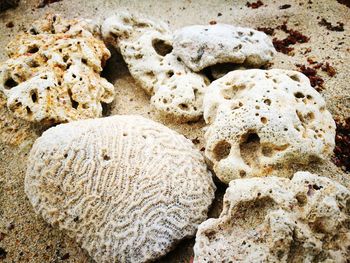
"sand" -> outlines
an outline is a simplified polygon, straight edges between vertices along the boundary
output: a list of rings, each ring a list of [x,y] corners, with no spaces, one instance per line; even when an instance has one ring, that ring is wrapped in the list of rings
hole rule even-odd
[[[296,69],[295,64],[307,64],[306,57],[312,57],[315,61],[330,62],[338,73],[333,77],[329,77],[324,71],[319,73],[325,81],[322,93],[327,102],[328,108],[336,119],[350,116],[350,90],[349,86],[350,50],[350,8],[333,0],[263,1],[265,5],[255,10],[246,6],[246,0],[234,1],[128,1],[97,0],[75,1],[66,0],[38,9],[38,0],[22,0],[19,8],[0,13],[0,47],[0,61],[6,59],[4,47],[18,32],[27,28],[33,20],[43,17],[47,12],[60,13],[68,18],[81,17],[101,20],[116,10],[124,9],[141,12],[168,22],[172,30],[190,24],[205,24],[214,21],[255,28],[261,26],[275,27],[286,21],[291,28],[298,30],[310,38],[310,42],[295,45],[294,57],[278,53],[273,61],[272,68]],[[35,214],[24,192],[23,184],[26,166],[26,159],[31,146],[35,140],[47,127],[37,124],[30,124],[12,117],[6,108],[4,98],[0,96],[0,262],[92,262],[88,255],[71,239],[55,227],[50,226]],[[104,75],[115,85],[116,91],[115,100],[107,111],[107,115],[122,114],[138,114],[159,121],[183,134],[188,138],[200,142],[195,145],[201,150],[204,146],[203,135],[206,128],[203,120],[196,123],[179,124],[160,118],[149,104],[149,98],[140,87],[135,84],[120,56],[115,53],[108,63]],[[349,187],[348,175],[329,160],[319,166],[315,164],[308,167],[309,171],[333,178]],[[194,239],[182,241],[170,254],[156,262],[189,262],[193,252]],[[225,186],[218,185],[217,197],[209,216],[216,217],[220,213]],[[317,23],[323,18],[335,25],[338,21],[345,23],[343,32],[330,31]],[[278,9],[282,4],[291,4],[289,9]],[[276,37],[282,38],[285,34],[278,30]],[[11,28],[4,26],[11,21],[15,25]],[[312,49],[306,55],[308,48]]]

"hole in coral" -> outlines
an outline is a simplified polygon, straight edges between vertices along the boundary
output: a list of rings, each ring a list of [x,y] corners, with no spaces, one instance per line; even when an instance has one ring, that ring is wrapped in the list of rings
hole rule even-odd
[[[260,119],[263,124],[266,124],[268,120],[267,119],[266,117],[261,117],[261,119]]]
[[[6,89],[10,89],[18,85],[18,83],[10,77],[10,78],[7,79],[4,84],[5,88]]]
[[[308,112],[310,113],[306,114],[305,119],[305,121],[310,122],[314,120],[315,118],[315,114],[312,112]]]
[[[214,158],[218,161],[219,161],[225,158],[229,155],[231,148],[231,144],[225,141],[219,141],[215,146],[213,150],[214,156]]]
[[[68,57],[70,56],[67,55],[63,56],[63,60],[65,64],[68,60],[70,58]]]
[[[270,106],[271,104],[271,100],[269,99],[265,99],[264,102],[266,105]]]
[[[213,240],[215,237],[215,232],[213,231],[209,231],[204,233],[206,237],[207,237],[209,241]]]
[[[193,89],[193,94],[194,92],[195,101],[198,97],[198,92],[199,94],[198,89],[194,88],[196,89]]]
[[[232,49],[235,51],[242,49],[242,44],[240,44],[236,46]]]
[[[68,156],[68,154],[64,154],[64,158],[67,158]]]
[[[300,79],[298,75],[293,75],[289,77],[291,78],[291,79],[297,82],[300,82]]]
[[[295,197],[297,199],[298,203],[298,205],[302,207],[306,205],[307,201],[307,197],[306,195],[302,193],[298,193]]]
[[[123,133],[124,138],[126,135],[127,137],[127,133]]]
[[[323,188],[323,186],[319,186],[315,184],[314,183],[312,187],[314,188],[312,189],[319,190]]]
[[[110,160],[110,156],[106,155],[105,156],[104,154],[103,159],[107,161]]]
[[[242,170],[240,170],[239,173],[240,177],[242,178],[246,176],[246,171]]]
[[[31,28],[29,31],[29,33],[33,35],[37,35],[38,33],[35,28]]]
[[[183,104],[179,104],[179,108],[182,110],[188,110],[189,108],[187,104],[181,103]]]
[[[148,71],[145,73],[148,77],[152,78],[156,76],[155,75],[153,71]]]
[[[294,96],[297,98],[304,98],[305,97],[303,93],[299,92],[295,92],[297,93],[294,93]]]
[[[83,58],[82,57],[81,62],[86,65],[87,65],[87,59]]]
[[[208,85],[216,79],[213,76],[212,71],[210,67],[207,67],[203,69],[199,72],[201,73],[206,77],[205,79],[206,85]]]
[[[32,89],[30,95],[31,93],[31,98],[34,104],[35,103],[38,101],[38,91],[36,89]]]
[[[260,146],[261,148],[260,142],[260,138],[256,132],[252,131],[249,131],[241,137],[240,150],[241,156],[245,163],[250,166],[258,166],[258,160],[259,162],[258,154],[260,151]]]
[[[29,66],[30,67],[35,68],[40,66],[38,62],[35,60],[31,60],[31,62],[30,60],[28,64]]]
[[[29,47],[27,51],[27,53],[33,54],[39,51],[39,48],[36,46],[31,46],[33,47]]]
[[[296,113],[301,123],[302,122],[303,124],[304,120],[302,113],[297,110],[296,109]]]
[[[170,44],[165,42],[164,40],[159,39],[155,39],[152,41],[152,45],[156,52],[161,56],[165,56],[170,53],[171,53],[173,48]]]
[[[79,104],[78,102],[74,100],[72,96],[72,92],[71,89],[68,89],[68,93],[71,103],[71,104],[74,109],[77,109]]]
[[[32,115],[32,112],[29,106],[27,106],[26,109],[27,113],[29,116]]]
[[[170,79],[174,74],[174,72],[172,70],[167,72],[167,75]]]

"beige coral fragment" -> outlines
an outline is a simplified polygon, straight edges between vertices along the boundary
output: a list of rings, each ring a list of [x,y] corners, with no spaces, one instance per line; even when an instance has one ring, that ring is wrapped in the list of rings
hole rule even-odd
[[[196,242],[194,248],[194,263],[217,262],[330,262],[347,262],[350,257],[349,247],[350,243],[349,213],[350,191],[335,181],[306,172],[297,172],[291,180],[285,178],[275,177],[240,179],[231,181],[224,197],[224,208],[219,218],[207,220],[200,225],[196,237]]]
[[[197,72],[207,67],[219,64],[226,63],[242,64],[246,66],[259,67],[265,64],[271,60],[276,52],[271,40],[265,33],[250,28],[236,27],[231,25],[218,23],[214,25],[194,25],[181,28],[174,33],[174,54],[178,56],[193,71]]]
[[[127,64],[131,74],[134,78],[146,92],[152,96],[151,102],[159,112],[166,116],[170,116],[184,122],[196,120],[201,117],[203,113],[202,102],[208,81],[204,75],[195,73],[185,66],[181,60],[173,52],[173,35],[166,24],[136,15],[125,12],[121,12],[106,19],[102,26],[102,33],[105,41],[111,44],[119,50]]]
[[[95,26],[84,20],[66,20],[57,15],[48,15],[45,20],[38,21],[26,32],[19,35],[16,39],[9,43],[7,50],[10,58],[0,66],[0,90],[7,98],[7,108],[17,116],[30,121],[58,123],[87,118],[93,118],[102,116],[102,103],[110,103],[114,98],[114,86],[105,79],[100,77],[103,65],[110,56],[110,53],[101,40],[94,36],[98,30]]]
[[[287,173],[282,173],[282,169],[287,168],[296,163],[307,166],[311,161],[322,160],[329,157],[334,147],[335,125],[331,115],[327,110],[325,102],[321,95],[312,88],[307,77],[298,72],[278,69],[266,70],[251,69],[234,71],[215,81],[210,85],[204,100],[204,117],[209,126],[205,134],[206,144],[206,156],[213,165],[214,171],[221,181],[227,183],[231,180],[247,176],[247,177],[271,175],[277,173],[284,176],[291,176]]]
[[[188,139],[160,124],[139,116],[130,116],[126,115],[78,121],[59,125],[46,131],[35,143],[30,153],[25,181],[25,191],[36,212],[42,216],[48,223],[57,225],[77,241],[91,256],[97,262],[149,262],[167,253],[180,240],[194,235],[198,225],[207,218],[208,209],[214,197],[215,187],[211,176],[200,153]]]

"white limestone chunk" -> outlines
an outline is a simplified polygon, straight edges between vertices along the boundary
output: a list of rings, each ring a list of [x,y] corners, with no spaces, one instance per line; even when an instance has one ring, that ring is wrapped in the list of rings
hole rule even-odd
[[[0,92],[4,93],[7,98],[7,106],[15,115],[28,121],[58,123],[80,119],[102,117],[102,103],[111,103],[114,98],[114,86],[105,79],[100,77],[103,65],[110,56],[110,53],[102,41],[92,34],[97,30],[85,21],[75,20],[66,20],[57,15],[48,15],[45,20],[38,21],[27,31],[9,43],[7,50],[10,58],[0,66]]]
[[[297,172],[291,181],[286,178],[274,177],[239,179],[231,181],[224,197],[224,208],[219,218],[207,220],[200,225],[196,237],[196,242],[194,248],[194,263],[217,262],[330,262],[346,262],[350,257],[349,247],[350,243],[349,209],[350,199],[350,191],[335,181],[306,172]]]
[[[271,40],[265,33],[250,28],[236,27],[231,25],[218,23],[214,25],[194,25],[185,27],[178,30],[174,33],[174,54],[180,58],[193,71],[197,72],[207,67],[222,63],[229,63],[242,64],[246,66],[250,66],[259,67],[265,64],[271,60],[276,52]]]
[[[194,73],[183,64],[174,54],[172,50],[173,38],[172,34],[167,25],[161,22],[157,22],[150,19],[124,12],[121,12],[106,19],[102,26],[102,33],[105,40],[119,50],[127,64],[131,74],[139,84],[151,96],[151,102],[160,113],[166,116],[170,116],[183,122],[196,120],[201,117],[203,113],[202,102],[204,94],[208,81],[204,75],[200,74]]]
[[[214,197],[215,187],[211,176],[200,153],[188,139],[160,124],[139,116],[126,115],[78,121],[59,125],[48,130],[36,141],[30,153],[25,181],[25,191],[36,213],[40,214],[47,222],[64,230],[84,248],[96,262],[149,262],[167,253],[180,240],[194,235],[198,225],[207,218],[208,209]]]
[[[204,117],[209,126],[205,134],[206,144],[206,156],[213,165],[214,171],[221,181],[227,183],[231,180],[247,176],[247,177],[271,175],[277,172],[281,175],[289,177],[289,173],[282,173],[282,169],[288,170],[292,164],[308,165],[310,162],[327,158],[331,154],[334,147],[335,129],[335,124],[330,113],[326,109],[326,104],[321,95],[311,87],[308,78],[299,72],[279,69],[265,70],[252,69],[234,71],[215,81],[210,85],[204,99]]]

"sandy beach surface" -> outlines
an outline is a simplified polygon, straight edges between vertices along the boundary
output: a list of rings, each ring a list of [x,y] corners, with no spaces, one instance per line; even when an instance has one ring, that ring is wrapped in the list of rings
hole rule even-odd
[[[173,30],[186,25],[197,24],[207,24],[213,21],[254,28],[263,27],[275,27],[286,22],[289,28],[297,30],[311,39],[306,43],[293,45],[295,55],[288,55],[278,52],[269,68],[297,69],[296,64],[308,65],[307,57],[319,62],[329,62],[336,70],[336,74],[332,77],[322,70],[318,70],[318,74],[324,79],[324,87],[321,93],[325,99],[329,110],[335,118],[343,119],[350,116],[350,8],[335,0],[297,0],[281,1],[263,0],[264,5],[256,9],[246,6],[247,0],[227,1],[197,1],[193,0],[173,1],[129,1],[107,0],[64,0],[38,9],[38,0],[22,0],[18,8],[6,11],[0,14],[0,61],[6,60],[5,46],[17,33],[28,28],[32,21],[43,17],[47,13],[59,13],[68,18],[83,17],[100,21],[119,10],[125,10],[141,12],[152,17],[166,21]],[[38,124],[31,124],[13,117],[6,107],[6,100],[0,94],[0,262],[92,262],[88,255],[71,239],[56,228],[49,225],[39,216],[35,214],[24,192],[24,179],[26,167],[26,160],[32,144],[46,128]],[[149,98],[131,77],[125,64],[119,55],[114,53],[103,72],[104,76],[115,85],[116,96],[107,113],[108,115],[123,114],[138,114],[162,123],[193,140],[203,154],[205,125],[203,119],[195,123],[179,124],[161,118],[149,104]],[[323,176],[330,177],[349,187],[348,174],[328,160],[324,163],[311,165],[308,170]],[[193,252],[194,238],[180,242],[172,252],[157,262],[189,262]],[[218,217],[222,204],[222,197],[226,187],[218,183],[217,197],[210,212],[210,217]],[[318,23],[324,19],[334,25],[338,22],[344,23],[344,31],[333,31]],[[275,37],[282,39],[286,34],[280,30],[276,30]],[[298,170],[297,166],[292,168]]]

